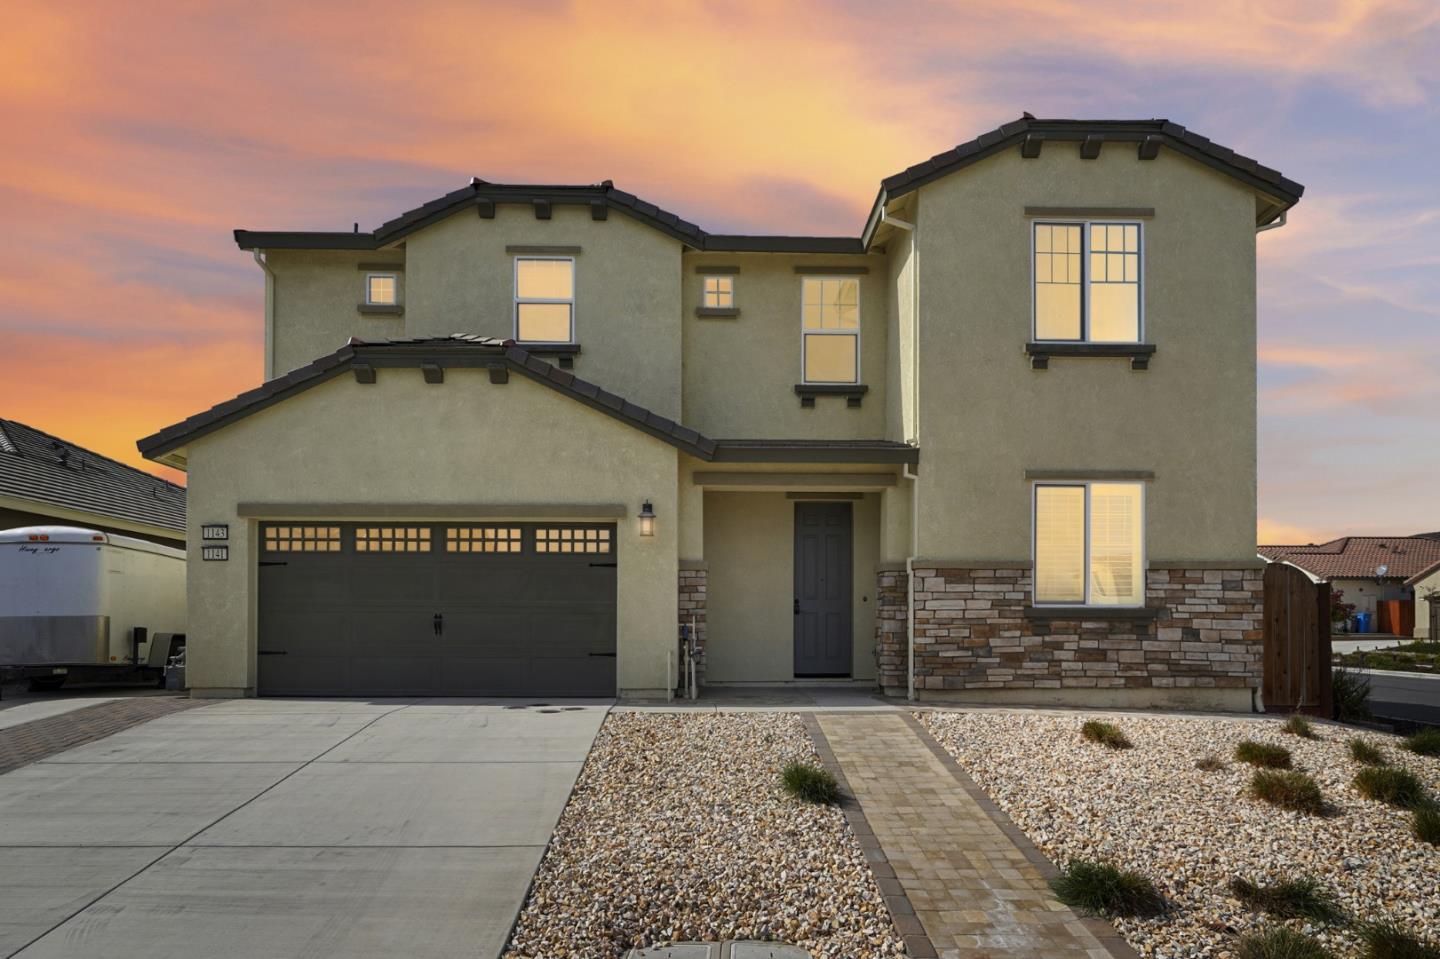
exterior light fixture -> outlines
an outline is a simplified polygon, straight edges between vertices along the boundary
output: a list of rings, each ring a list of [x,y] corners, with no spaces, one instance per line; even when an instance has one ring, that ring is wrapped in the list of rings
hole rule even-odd
[[[639,514],[640,531],[640,535],[644,537],[652,537],[654,533],[655,516],[651,502],[647,499],[644,503]]]

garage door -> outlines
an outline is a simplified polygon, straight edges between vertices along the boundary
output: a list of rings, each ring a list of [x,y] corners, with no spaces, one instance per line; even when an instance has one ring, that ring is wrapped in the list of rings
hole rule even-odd
[[[614,524],[396,523],[261,524],[259,581],[258,692],[263,695],[434,695],[613,696],[616,688],[616,540]]]

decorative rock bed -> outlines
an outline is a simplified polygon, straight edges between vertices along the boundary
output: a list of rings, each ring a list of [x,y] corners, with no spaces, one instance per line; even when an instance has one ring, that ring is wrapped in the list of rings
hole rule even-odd
[[[793,714],[613,713],[602,727],[545,854],[504,956],[510,959],[617,959],[633,948],[702,940],[772,940],[797,944],[819,958],[868,959],[903,955],[903,948],[863,852],[838,808],[808,805],[786,797],[779,788],[780,770],[788,761],[818,761],[803,722]]]
[[[1148,957],[1230,957],[1238,934],[1280,922],[1251,912],[1229,894],[1226,883],[1236,875],[1261,882],[1314,876],[1353,919],[1394,922],[1421,936],[1440,937],[1440,849],[1413,838],[1410,813],[1362,798],[1350,783],[1362,766],[1350,759],[1345,741],[1355,736],[1383,749],[1390,762],[1416,772],[1434,796],[1440,796],[1440,760],[1403,752],[1397,737],[1316,723],[1314,740],[1283,734],[1280,720],[1108,716],[1134,743],[1133,749],[1110,750],[1081,738],[1080,726],[1089,716],[998,712],[932,712],[918,716],[939,742],[1050,859],[1062,865],[1072,859],[1104,860],[1147,875],[1171,903],[1166,913],[1153,919],[1116,919],[1115,926],[1138,951]],[[1253,768],[1233,761],[1235,744],[1246,738],[1289,748],[1296,766],[1314,777],[1333,810],[1329,816],[1314,816],[1280,810],[1246,795]],[[1355,954],[1358,944],[1353,926],[1290,920],[1284,924],[1316,936],[1342,955]],[[1196,761],[1210,754],[1224,760],[1224,768],[1207,772],[1196,768]]]

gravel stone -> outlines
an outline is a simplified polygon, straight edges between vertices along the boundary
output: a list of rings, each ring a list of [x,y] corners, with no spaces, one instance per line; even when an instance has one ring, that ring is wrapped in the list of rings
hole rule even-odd
[[[603,724],[544,856],[504,956],[509,959],[616,959],[630,950],[678,942],[734,939],[792,942],[825,959],[874,959],[903,955],[903,946],[860,846],[838,807],[809,805],[786,797],[779,787],[781,769],[789,761],[819,762],[803,722],[795,714],[616,713]]]
[[[1130,736],[1135,748],[1117,753],[1085,741],[1079,731],[1085,715],[931,712],[917,717],[1039,849],[1058,865],[1077,858],[1106,860],[1149,876],[1171,904],[1168,913],[1152,919],[1117,919],[1114,926],[1145,957],[1231,957],[1237,935],[1280,921],[1248,912],[1225,888],[1234,875],[1262,882],[1309,875],[1319,880],[1353,919],[1393,921],[1422,936],[1440,937],[1440,850],[1412,838],[1408,813],[1361,797],[1350,783],[1361,766],[1349,758],[1346,740],[1357,736],[1386,751],[1392,763],[1407,765],[1440,797],[1440,760],[1404,753],[1396,737],[1317,723],[1314,741],[1284,734],[1281,721],[1108,715]],[[1315,777],[1334,814],[1318,817],[1281,810],[1245,795],[1253,768],[1230,759],[1237,743],[1245,737],[1290,748],[1297,768]],[[1354,927],[1292,920],[1285,924],[1317,937],[1343,956],[1360,954]],[[1196,759],[1209,754],[1226,758],[1226,768],[1210,772],[1195,769]]]

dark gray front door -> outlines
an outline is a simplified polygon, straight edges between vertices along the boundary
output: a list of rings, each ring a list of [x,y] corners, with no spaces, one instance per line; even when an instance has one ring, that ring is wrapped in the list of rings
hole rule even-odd
[[[613,696],[616,688],[616,542],[613,524],[378,523],[262,524],[259,578],[258,692],[263,695],[428,695]]]
[[[851,675],[852,625],[852,519],[850,502],[798,502],[795,509],[794,582],[795,609],[794,624],[794,672],[796,677],[847,677]]]

